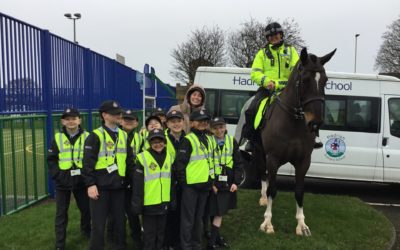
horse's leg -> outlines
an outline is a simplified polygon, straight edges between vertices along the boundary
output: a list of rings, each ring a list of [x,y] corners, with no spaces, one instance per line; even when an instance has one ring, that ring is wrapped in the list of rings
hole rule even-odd
[[[259,200],[259,205],[262,206],[267,206],[268,202],[267,195],[268,181],[265,175],[265,179],[262,179],[261,182],[261,196]]]
[[[311,236],[311,232],[309,228],[305,223],[305,217],[303,211],[303,203],[304,191],[305,175],[309,167],[310,161],[305,160],[297,169],[296,167],[296,172],[295,177],[296,181],[295,185],[295,189],[296,209],[296,218],[298,222],[296,229],[296,234],[302,236]]]
[[[271,221],[272,217],[272,208],[273,200],[275,197],[277,193],[276,182],[276,178],[278,167],[278,165],[275,161],[273,164],[271,157],[267,158],[267,166],[271,166],[268,169],[268,180],[269,186],[268,184],[267,192],[268,202],[266,210],[264,214],[264,222],[260,225],[260,229],[268,234],[270,234],[274,233],[274,229]]]

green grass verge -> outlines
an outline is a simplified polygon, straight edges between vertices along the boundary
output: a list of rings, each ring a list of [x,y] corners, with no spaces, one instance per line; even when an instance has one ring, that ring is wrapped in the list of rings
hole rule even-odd
[[[305,194],[305,209],[306,221],[312,232],[312,236],[308,238],[295,236],[295,228],[297,224],[295,217],[295,201],[292,193],[280,192],[274,202],[273,213],[273,222],[276,234],[272,235],[267,235],[258,229],[263,219],[264,208],[258,206],[259,191],[254,190],[239,190],[239,208],[230,212],[224,219],[222,229],[222,234],[231,244],[231,249],[331,249],[385,249],[391,237],[391,224],[382,214],[355,198],[339,196]],[[52,249],[54,245],[54,224],[55,205],[54,201],[50,200],[12,215],[0,218],[0,249]],[[71,202],[70,219],[67,235],[67,249],[88,249],[88,241],[79,235],[79,215],[74,202]],[[128,238],[128,249],[132,249],[132,242]]]

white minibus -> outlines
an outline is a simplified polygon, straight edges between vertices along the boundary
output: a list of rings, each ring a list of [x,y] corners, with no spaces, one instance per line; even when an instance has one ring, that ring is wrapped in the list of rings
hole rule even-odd
[[[393,183],[400,183],[400,79],[390,76],[331,72],[327,72],[328,80],[325,89],[325,99],[324,124],[320,131],[320,138],[325,147],[313,151],[311,166],[306,176],[311,177],[363,181]],[[207,95],[206,105],[209,112],[214,116],[223,116],[228,124],[228,133],[234,134],[238,123],[243,105],[254,93],[258,87],[250,78],[250,68],[211,67],[198,67],[194,81],[205,88]],[[243,184],[248,185],[257,181],[255,168],[246,164],[245,171],[246,180]],[[289,163],[280,168],[278,174],[283,175],[294,175],[294,169]],[[236,136],[238,141],[238,132]]]

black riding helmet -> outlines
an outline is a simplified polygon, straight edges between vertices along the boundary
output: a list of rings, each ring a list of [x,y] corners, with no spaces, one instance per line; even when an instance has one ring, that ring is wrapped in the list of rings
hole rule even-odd
[[[268,37],[276,34],[281,33],[283,39],[284,35],[283,30],[280,24],[276,22],[271,22],[273,23],[268,24],[265,29],[265,33],[267,40],[268,38]]]

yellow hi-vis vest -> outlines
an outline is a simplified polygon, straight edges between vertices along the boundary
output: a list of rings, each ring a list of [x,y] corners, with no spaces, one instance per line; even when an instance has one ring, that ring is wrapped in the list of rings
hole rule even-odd
[[[99,138],[100,143],[100,147],[97,162],[95,166],[95,170],[105,169],[110,166],[116,163],[118,168],[118,172],[120,176],[124,177],[126,172],[127,145],[127,136],[126,132],[121,129],[118,130],[118,136],[116,139],[117,143],[114,142],[111,137],[108,133],[103,127],[99,127],[93,131]]]
[[[140,134],[138,132],[134,132],[134,133],[130,146],[132,147],[133,153],[134,158],[136,158],[137,155],[140,150],[141,143],[142,143]]]
[[[84,143],[86,139],[89,134],[88,132],[84,131],[72,146],[68,138],[64,133],[60,132],[55,134],[55,139],[59,152],[58,156],[59,158],[59,168],[62,170],[67,170],[71,168],[75,164],[78,168],[82,168],[82,163],[84,147]]]
[[[163,165],[160,167],[156,160],[153,157],[150,152],[144,151],[138,155],[138,160],[144,169],[144,206],[155,205],[170,201],[171,177],[171,170],[172,164],[174,160],[167,152],[166,157]]]
[[[142,133],[141,138],[142,136],[142,146],[141,150],[144,151],[149,149],[150,148],[150,144],[147,140],[148,134],[149,136],[149,131],[145,130]]]
[[[197,136],[193,133],[189,133],[189,134],[185,136],[191,143],[192,151],[189,163],[186,168],[186,180],[187,184],[192,184],[203,183],[208,182],[209,177],[214,178],[214,168],[212,160],[212,152],[210,139],[208,137],[208,148],[206,148],[204,144],[200,142]]]
[[[168,132],[170,130],[165,130],[165,135],[167,142],[166,146],[167,148],[167,152],[174,158],[172,159],[176,159],[176,151],[174,146],[169,137]]]
[[[212,141],[213,157],[215,169],[215,174],[219,176],[222,172],[223,166],[225,166],[231,169],[232,169],[233,165],[233,154],[234,140],[233,136],[227,135],[226,133],[224,140],[224,144],[221,150],[220,148],[215,137],[212,137]]]

